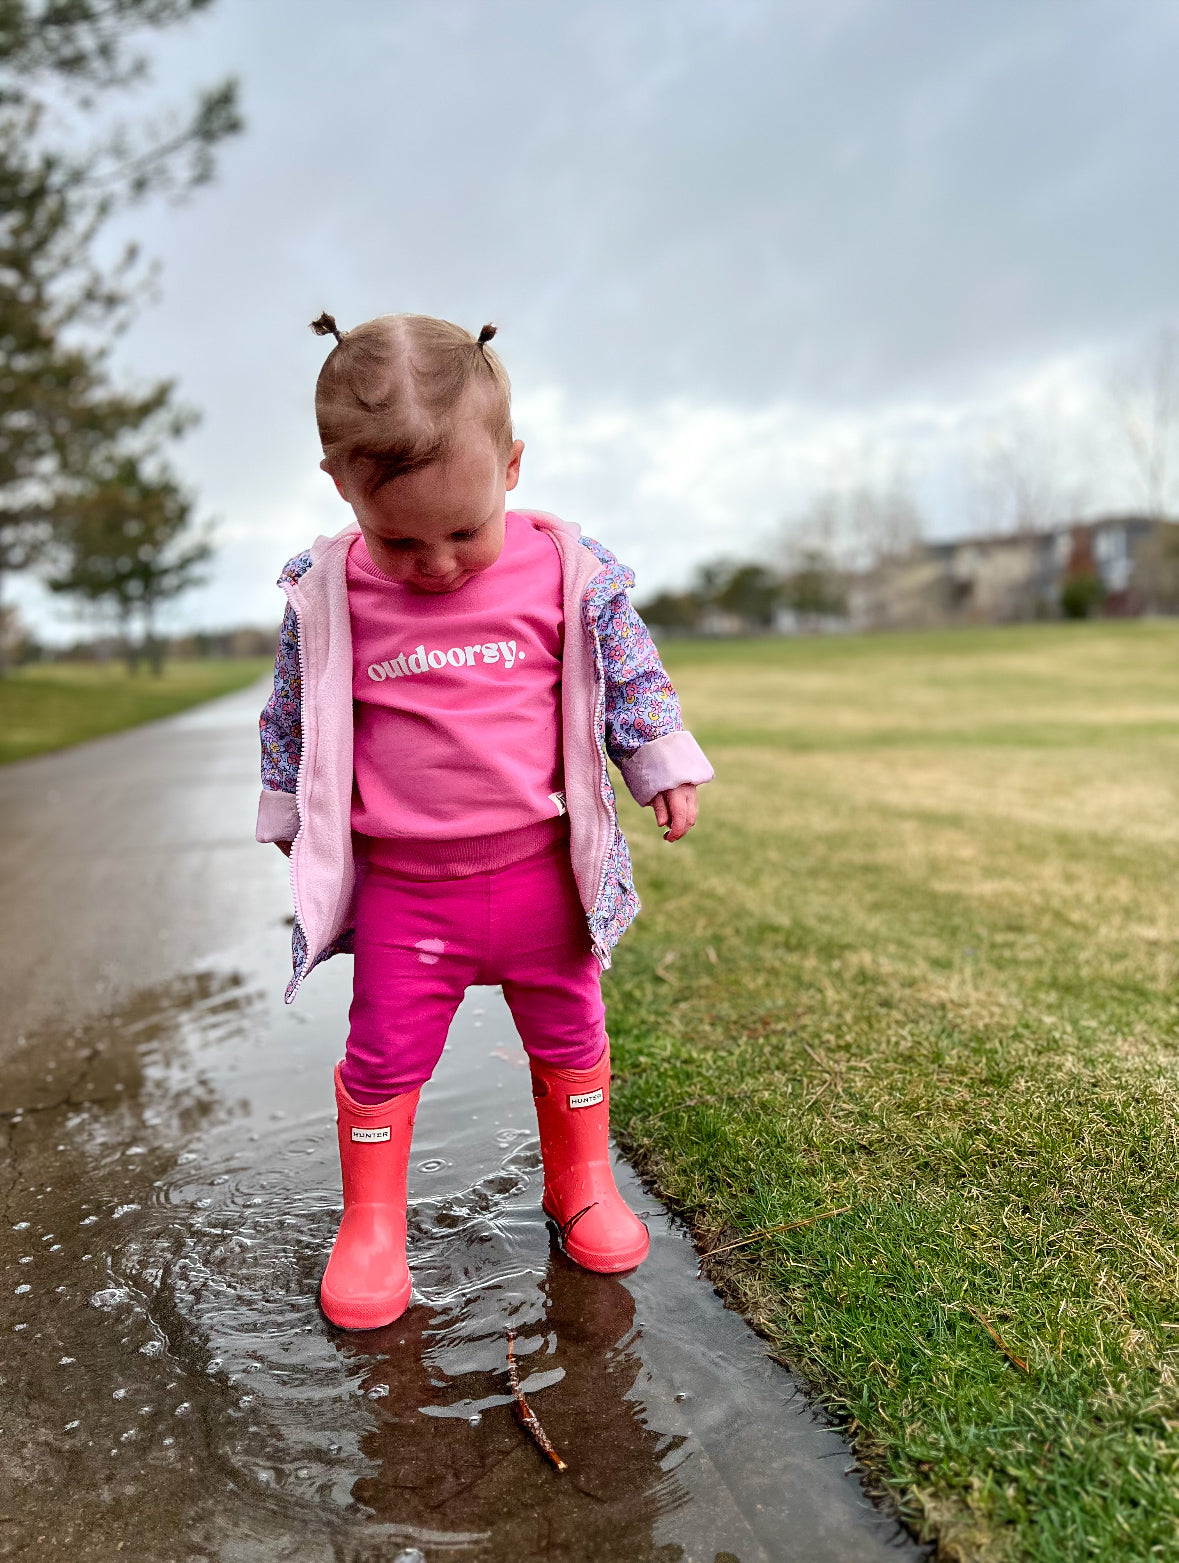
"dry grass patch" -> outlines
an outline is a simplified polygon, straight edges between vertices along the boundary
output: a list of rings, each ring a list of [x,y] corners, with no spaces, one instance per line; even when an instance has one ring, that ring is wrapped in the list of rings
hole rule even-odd
[[[637,874],[647,907],[608,981],[620,1129],[633,1154],[691,1220],[705,1249],[787,1226],[715,1257],[711,1273],[846,1422],[864,1457],[919,1527],[940,1536],[945,1557],[1042,1559],[1179,1557],[1179,1147],[1177,786],[1179,629],[1169,625],[1101,625],[819,644],[672,647],[670,660],[691,723],[709,743],[720,779],[705,795],[704,823],[685,848],[667,849],[633,821]],[[763,743],[750,730],[759,711],[768,731]],[[1069,743],[1043,741],[1054,722]]]

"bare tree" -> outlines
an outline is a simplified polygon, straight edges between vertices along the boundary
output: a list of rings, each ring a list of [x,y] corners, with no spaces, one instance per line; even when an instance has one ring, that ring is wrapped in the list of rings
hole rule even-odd
[[[1121,430],[1132,458],[1144,494],[1148,519],[1165,521],[1174,492],[1176,446],[1179,441],[1179,332],[1172,325],[1161,328],[1136,361],[1113,374],[1110,387]]]
[[[1081,456],[1052,409],[1038,413],[1016,408],[982,429],[965,464],[966,509],[973,530],[984,535],[1037,533],[1075,518],[1084,509],[1088,485]]]
[[[815,495],[803,511],[784,523],[776,553],[788,573],[819,558],[829,561],[832,568],[844,571],[871,568],[883,562],[908,556],[923,533],[921,513],[904,479],[893,472],[878,476],[866,475],[849,484],[832,484]]]

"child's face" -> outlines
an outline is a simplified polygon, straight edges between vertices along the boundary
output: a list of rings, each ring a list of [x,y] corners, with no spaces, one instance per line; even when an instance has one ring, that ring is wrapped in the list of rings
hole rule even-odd
[[[355,472],[335,479],[338,490],[352,507],[372,561],[381,572],[418,591],[443,594],[454,591],[498,560],[504,544],[505,494],[517,486],[523,443],[517,440],[505,459],[481,424],[471,419],[460,428],[452,455],[444,461],[393,480],[370,495]]]

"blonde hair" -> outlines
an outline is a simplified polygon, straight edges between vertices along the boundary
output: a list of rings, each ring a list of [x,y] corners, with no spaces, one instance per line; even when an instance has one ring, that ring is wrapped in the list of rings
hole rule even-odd
[[[341,334],[333,317],[325,313],[311,325],[318,335],[334,334],[337,343],[323,364],[316,385],[316,417],[327,469],[337,478],[356,463],[362,467],[365,485],[371,493],[398,477],[446,459],[453,447],[459,408],[471,390],[479,391],[479,415],[502,456],[510,455],[513,442],[509,378],[498,356],[487,345],[497,328],[485,324],[478,337],[451,322],[420,314],[383,315]]]

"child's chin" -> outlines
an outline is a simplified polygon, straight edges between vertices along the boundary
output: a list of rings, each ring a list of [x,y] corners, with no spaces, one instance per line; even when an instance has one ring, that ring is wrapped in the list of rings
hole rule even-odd
[[[411,579],[404,583],[412,589],[424,593],[438,595],[446,594],[455,591],[464,584],[470,577],[472,572],[465,572],[444,583],[430,582]]]

